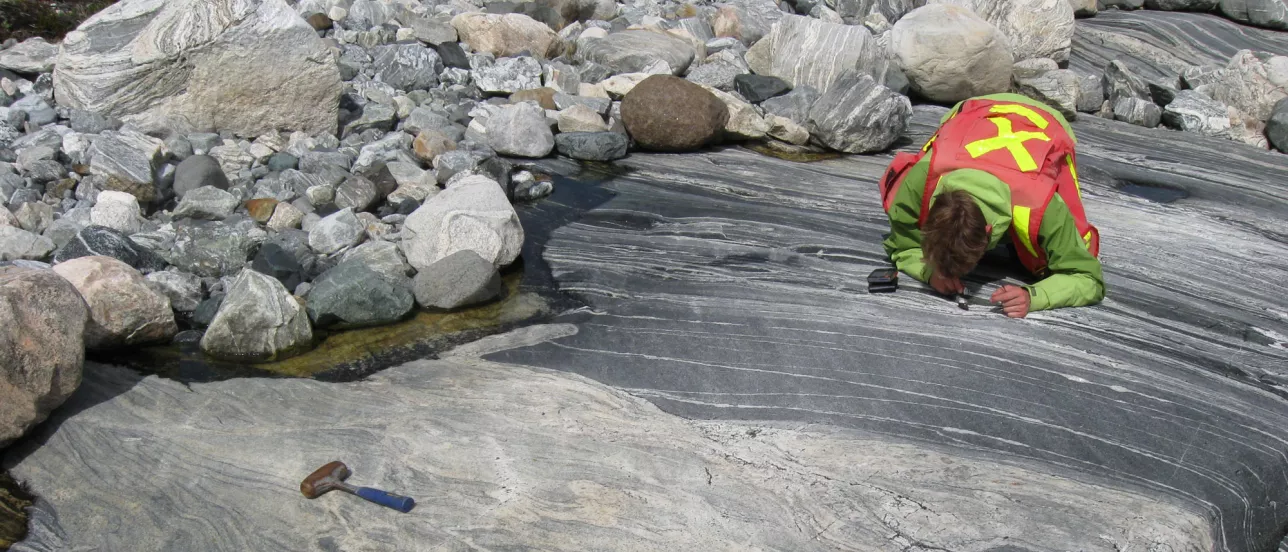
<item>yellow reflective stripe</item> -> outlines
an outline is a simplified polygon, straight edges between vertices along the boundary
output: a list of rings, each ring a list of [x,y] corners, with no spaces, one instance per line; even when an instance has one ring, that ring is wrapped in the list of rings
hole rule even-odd
[[[1032,124],[1040,129],[1045,129],[1049,124],[1046,119],[1033,110],[1025,106],[1017,104],[998,104],[991,107],[990,112],[1002,114],[1013,114],[1020,115],[1029,120]]]
[[[1089,250],[1091,246],[1092,238],[1092,232],[1088,231],[1083,237],[1085,244],[1086,248]]]
[[[991,117],[987,119],[995,124],[999,133],[996,137],[979,140],[966,145],[965,149],[974,159],[998,149],[1007,149],[1014,159],[1019,169],[1023,172],[1031,172],[1037,170],[1037,165],[1028,150],[1024,148],[1023,143],[1030,140],[1051,141],[1050,137],[1041,132],[1014,132],[1011,121],[1004,117]]]
[[[1025,248],[1033,257],[1039,257],[1034,246],[1031,242],[1029,231],[1031,209],[1026,206],[1013,206],[1013,212],[1012,225]]]
[[[1066,155],[1067,164],[1070,171],[1077,195],[1080,201],[1082,200],[1082,195],[1075,165],[1072,155]]]
[[[921,150],[923,152],[929,151],[932,145],[937,138],[937,133],[931,137],[926,143]]]

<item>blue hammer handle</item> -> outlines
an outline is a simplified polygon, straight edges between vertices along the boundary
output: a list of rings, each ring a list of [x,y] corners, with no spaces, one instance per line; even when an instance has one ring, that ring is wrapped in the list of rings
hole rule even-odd
[[[354,494],[371,502],[397,510],[404,513],[409,512],[414,506],[416,502],[411,498],[390,493],[377,489],[366,487],[358,487]]]

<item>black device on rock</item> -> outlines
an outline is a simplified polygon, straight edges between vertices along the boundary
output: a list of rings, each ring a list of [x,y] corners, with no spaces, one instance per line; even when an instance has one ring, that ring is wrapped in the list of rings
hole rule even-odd
[[[868,287],[869,293],[891,293],[897,290],[898,284],[898,270],[894,268],[881,268],[873,271],[868,277]]]

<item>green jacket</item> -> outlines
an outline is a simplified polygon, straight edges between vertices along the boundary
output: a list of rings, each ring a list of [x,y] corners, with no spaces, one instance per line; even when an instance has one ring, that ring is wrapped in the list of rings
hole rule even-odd
[[[1087,249],[1077,230],[1075,220],[1061,197],[1056,195],[1046,210],[1038,234],[1039,244],[1047,254],[1049,276],[1033,285],[1025,286],[1031,294],[1030,312],[1095,304],[1103,299],[1105,291],[1101,264]],[[928,282],[931,274],[923,258],[918,220],[931,156],[927,155],[907,172],[897,191],[888,215],[891,225],[891,235],[883,242],[886,252],[899,270],[923,282]],[[990,250],[1007,238],[1011,223],[1011,195],[1009,186],[986,171],[966,170],[953,179],[945,178],[932,195],[952,190],[967,190],[976,200],[993,230],[989,245]],[[993,94],[981,98],[1022,103],[1048,111],[1073,136],[1066,119],[1040,102],[1014,94]],[[942,124],[961,107],[961,102],[940,120]]]

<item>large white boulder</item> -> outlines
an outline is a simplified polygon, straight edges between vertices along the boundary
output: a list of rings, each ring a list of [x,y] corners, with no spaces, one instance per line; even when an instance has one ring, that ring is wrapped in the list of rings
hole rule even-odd
[[[402,247],[410,264],[418,270],[425,270],[439,260],[461,250],[471,250],[497,268],[510,264],[519,255],[524,239],[524,232],[517,215],[499,183],[485,176],[474,175],[463,178],[432,198],[409,216],[405,223]]]
[[[1034,58],[1048,58],[1059,62],[1068,61],[1075,24],[1074,9],[1068,0],[929,0],[928,4],[950,4],[968,8],[992,24],[1008,38],[1015,61]]]
[[[889,49],[909,80],[913,91],[930,100],[943,103],[953,103],[975,96],[1008,91],[1010,87],[1013,65],[1010,44],[1006,37],[991,24],[969,9],[949,4],[933,4],[916,9],[898,21],[889,32]]]
[[[333,53],[309,25],[282,0],[123,0],[101,11],[64,38],[54,73],[55,96],[60,105],[119,118],[146,131],[172,129],[181,132],[225,130],[245,136],[258,136],[274,130],[298,130],[312,134],[336,132],[341,81]]]

